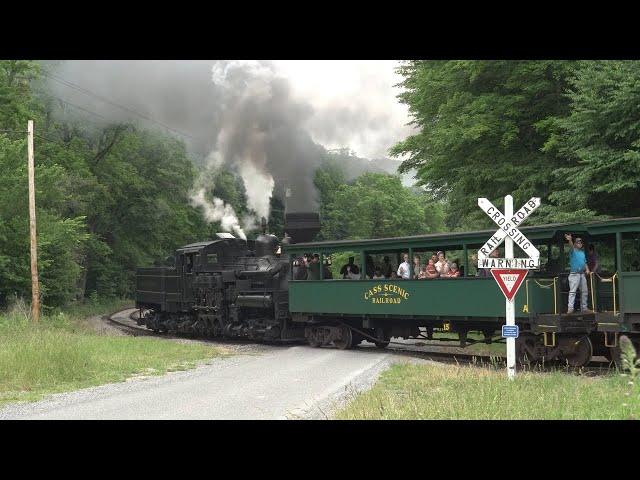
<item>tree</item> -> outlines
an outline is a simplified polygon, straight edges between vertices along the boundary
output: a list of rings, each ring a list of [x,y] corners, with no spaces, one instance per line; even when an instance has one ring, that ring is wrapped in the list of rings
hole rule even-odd
[[[476,205],[476,197],[487,196],[496,199],[507,194],[514,195],[515,203],[520,203],[535,195],[547,198],[556,188],[557,177],[552,173],[564,163],[555,152],[543,149],[555,119],[568,115],[570,101],[564,94],[572,66],[571,62],[551,61],[412,61],[397,69],[404,79],[401,85],[405,90],[398,98],[407,105],[419,132],[392,147],[392,155],[408,155],[401,167],[401,171],[416,169],[419,183],[428,186],[434,197],[448,202],[446,222],[449,229],[471,224],[477,227],[489,222]],[[541,222],[544,218],[539,215],[535,218]]]
[[[380,238],[428,233],[431,227],[425,223],[425,202],[422,196],[403,186],[398,176],[375,173],[365,173],[356,179],[353,184],[342,184],[337,187],[335,195],[324,208],[321,233],[323,239],[343,239]]]
[[[565,162],[555,173],[557,190],[550,195],[550,199],[558,204],[564,213],[562,219],[574,220],[603,216],[640,216],[640,62],[636,61],[581,62],[569,82],[570,88],[567,96],[571,103],[571,114],[555,121],[555,134],[550,137],[545,147],[547,151],[561,154]]]

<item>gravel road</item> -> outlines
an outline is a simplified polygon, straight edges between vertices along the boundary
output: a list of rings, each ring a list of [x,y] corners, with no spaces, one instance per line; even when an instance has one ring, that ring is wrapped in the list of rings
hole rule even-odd
[[[331,348],[316,349],[305,346],[273,347],[258,353],[247,355],[241,353],[230,357],[215,359],[191,371],[175,372],[157,377],[136,378],[122,383],[104,385],[67,393],[52,395],[40,402],[11,405],[0,411],[0,419],[269,419],[324,418],[356,392],[368,387],[374,382],[380,372],[389,365],[394,356],[378,351],[343,351]]]

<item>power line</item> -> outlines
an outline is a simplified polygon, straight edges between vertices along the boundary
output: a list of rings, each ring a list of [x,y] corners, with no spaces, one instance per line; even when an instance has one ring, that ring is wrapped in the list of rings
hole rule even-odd
[[[180,131],[172,127],[130,108],[119,104],[101,95],[95,93],[60,77],[43,71],[43,75],[68,87],[78,91],[86,95],[91,96],[100,100],[103,102],[124,110],[137,116],[161,126],[166,129],[183,136],[196,140],[198,138]]]
[[[102,115],[74,104],[66,100],[56,96],[52,95],[52,96],[65,104],[75,108],[103,119],[107,121],[111,120]]]

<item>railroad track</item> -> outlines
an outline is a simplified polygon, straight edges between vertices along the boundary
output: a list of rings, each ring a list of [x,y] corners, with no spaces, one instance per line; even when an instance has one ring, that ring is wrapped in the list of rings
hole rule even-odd
[[[500,368],[506,366],[506,357],[502,355],[488,355],[455,351],[442,351],[442,349],[460,349],[455,345],[435,345],[420,341],[408,343],[394,341],[385,351],[389,354],[435,361],[441,363],[461,365],[474,365],[480,367],[495,367]],[[126,318],[115,318],[118,314],[134,308],[130,307],[104,316],[103,319],[125,333],[134,336],[150,336],[168,339],[195,339],[199,341],[210,343],[220,343],[220,340],[200,337],[196,338],[185,334],[177,334],[157,333],[137,324],[138,310],[134,309]],[[608,362],[600,362],[593,360],[588,365],[578,368],[564,367],[553,364],[546,366],[531,367],[528,371],[544,372],[559,371],[590,375],[604,375],[614,371]],[[380,353],[380,350],[371,343],[367,342],[352,349],[364,353]],[[240,344],[255,344],[255,341],[236,339],[223,339],[223,343]],[[306,342],[299,342],[300,345],[306,345]]]

